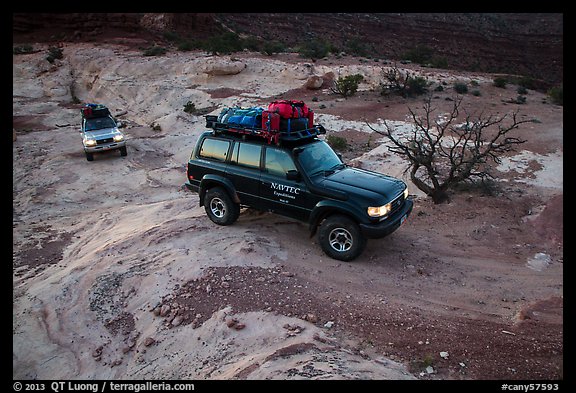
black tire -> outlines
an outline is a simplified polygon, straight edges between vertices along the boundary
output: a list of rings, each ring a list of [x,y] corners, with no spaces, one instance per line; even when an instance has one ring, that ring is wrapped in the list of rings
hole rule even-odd
[[[207,191],[204,198],[204,204],[205,210],[210,220],[219,225],[231,225],[238,219],[240,211],[240,205],[234,202],[225,190],[219,187],[214,187]]]
[[[331,258],[343,261],[351,261],[360,255],[363,251],[366,245],[367,241],[366,237],[362,234],[359,227],[355,221],[343,215],[332,215],[325,219],[319,227],[318,236],[319,242],[322,249]]]
[[[121,156],[127,156],[127,150],[126,146],[124,146],[119,149],[120,151]]]
[[[87,161],[93,161],[94,159],[93,153],[85,152]]]

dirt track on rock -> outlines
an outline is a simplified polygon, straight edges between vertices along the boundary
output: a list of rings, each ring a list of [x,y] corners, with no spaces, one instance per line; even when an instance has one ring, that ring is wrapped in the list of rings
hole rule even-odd
[[[383,97],[364,86],[357,96],[342,101],[327,90],[302,91],[303,62],[295,56],[288,61],[253,55],[246,70],[236,76],[206,77],[195,66],[205,54],[189,53],[148,60],[118,47],[100,48],[111,57],[112,66],[99,68],[86,43],[66,46],[64,62],[47,68],[41,54],[14,56],[14,125],[17,137],[13,144],[13,379],[488,379],[563,379],[563,178],[554,168],[562,167],[562,109],[547,102],[544,95],[530,91],[525,106],[505,103],[517,92],[491,87],[489,75],[417,69],[438,78],[480,80],[481,97],[464,96],[464,106],[506,112],[516,109],[539,120],[518,130],[527,141],[501,165],[495,189],[490,192],[471,189],[454,195],[449,204],[435,205],[411,186],[416,208],[405,224],[389,238],[369,241],[365,253],[351,264],[327,258],[303,223],[267,213],[243,209],[236,225],[215,227],[198,204],[197,195],[183,189],[186,161],[203,126],[202,118],[183,113],[182,106],[189,99],[196,99],[199,107],[226,106],[235,101],[259,105],[275,94],[299,95],[309,103],[329,130],[349,141],[343,157],[357,165],[402,177],[403,167],[382,145],[383,141],[359,127],[369,114],[399,122],[405,120],[408,106],[419,102]],[[125,109],[128,157],[111,152],[86,162],[77,131],[78,114],[65,87],[74,82],[80,100],[107,102],[114,110]],[[259,70],[250,70],[255,64],[280,78],[274,87],[259,85]],[[446,90],[435,99],[441,112],[451,94]],[[324,60],[313,66],[323,74],[333,65]],[[130,102],[128,93],[135,91],[147,100]],[[85,65],[91,66],[99,82],[85,72]],[[159,103],[151,111],[144,110],[150,101]],[[150,123],[161,124],[161,131],[152,130]]]

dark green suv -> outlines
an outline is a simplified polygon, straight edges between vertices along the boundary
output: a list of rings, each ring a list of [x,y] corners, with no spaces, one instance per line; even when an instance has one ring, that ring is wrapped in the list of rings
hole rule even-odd
[[[359,256],[365,247],[368,238],[381,238],[390,234],[400,227],[412,211],[413,203],[408,197],[408,189],[403,181],[383,174],[350,167],[345,164],[326,142],[314,136],[300,139],[279,145],[267,143],[264,139],[207,131],[200,136],[188,162],[186,187],[199,194],[200,204],[214,223],[221,225],[230,225],[238,219],[241,205],[294,218],[308,223],[311,237],[318,232],[318,240],[324,252],[329,256],[338,260],[349,261]]]

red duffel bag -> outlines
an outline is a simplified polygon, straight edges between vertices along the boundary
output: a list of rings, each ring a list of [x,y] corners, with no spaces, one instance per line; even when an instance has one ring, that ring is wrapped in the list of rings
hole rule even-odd
[[[268,107],[268,111],[273,112],[277,112],[281,117],[286,119],[295,118],[308,117],[309,113],[309,109],[303,101],[291,100],[279,100],[271,102]]]

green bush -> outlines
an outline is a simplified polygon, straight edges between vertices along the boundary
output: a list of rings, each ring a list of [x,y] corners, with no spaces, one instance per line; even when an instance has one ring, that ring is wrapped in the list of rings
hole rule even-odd
[[[324,57],[328,55],[330,48],[328,44],[322,40],[317,39],[313,39],[304,42],[298,51],[301,57],[309,58],[314,59],[319,59]]]
[[[219,35],[214,36],[209,38],[202,43],[202,49],[213,54],[228,54],[240,51],[244,49],[244,44],[241,39],[237,34],[230,32],[226,32]]]
[[[197,111],[195,104],[190,101],[188,101],[184,106],[184,112],[192,114],[195,114]]]
[[[420,95],[424,94],[427,90],[428,83],[426,79],[425,78],[420,76],[415,76],[417,77],[409,77],[407,81],[408,95]]]
[[[506,88],[507,83],[507,79],[503,77],[497,77],[493,80],[493,84],[495,87],[502,88]]]
[[[461,82],[456,82],[454,85],[454,90],[459,94],[464,94],[468,93],[468,87],[465,83]]]
[[[34,51],[32,46],[30,45],[21,45],[23,46],[19,46],[13,47],[13,54],[26,54],[31,53]]]
[[[328,135],[326,138],[326,142],[334,149],[340,151],[341,151],[347,148],[348,144],[347,145],[347,141],[345,138],[333,135]]]
[[[561,85],[552,88],[548,90],[547,94],[549,95],[552,100],[553,103],[559,105],[563,106],[563,86]]]
[[[47,61],[51,63],[53,63],[55,59],[62,59],[63,57],[63,52],[61,48],[54,47],[50,47],[48,50],[48,55],[46,58]]]
[[[333,86],[332,91],[345,97],[353,96],[356,92],[359,84],[364,78],[361,74],[355,74],[353,75],[349,75],[345,77],[341,77],[337,79],[334,83],[334,88]]]
[[[143,55],[146,56],[157,56],[165,54],[167,51],[168,50],[164,47],[158,46],[154,45],[156,46],[152,46],[144,50]]]
[[[432,58],[433,52],[432,48],[425,45],[418,45],[404,53],[402,57],[404,60],[408,60],[414,63],[422,64],[429,63]]]
[[[276,41],[265,41],[262,45],[262,47],[261,52],[269,56],[275,53],[279,53],[287,51],[283,43]]]

